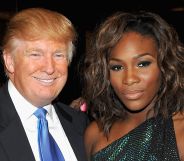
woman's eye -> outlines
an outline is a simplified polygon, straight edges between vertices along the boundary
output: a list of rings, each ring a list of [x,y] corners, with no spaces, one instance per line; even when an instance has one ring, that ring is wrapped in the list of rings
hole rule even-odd
[[[152,63],[149,61],[144,61],[139,63],[138,62],[138,67],[146,67],[150,65]]]
[[[123,66],[121,65],[110,65],[110,70],[117,71],[124,69],[123,68]]]

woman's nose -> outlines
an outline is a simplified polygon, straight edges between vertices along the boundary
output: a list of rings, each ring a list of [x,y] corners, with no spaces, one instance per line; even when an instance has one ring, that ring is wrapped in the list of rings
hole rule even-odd
[[[126,69],[125,73],[124,71],[123,83],[129,86],[135,83],[138,83],[140,79],[139,79],[136,69]]]

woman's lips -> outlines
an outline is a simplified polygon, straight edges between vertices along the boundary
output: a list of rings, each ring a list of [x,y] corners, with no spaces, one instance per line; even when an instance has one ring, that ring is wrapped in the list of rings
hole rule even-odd
[[[133,100],[138,99],[143,95],[143,91],[141,90],[136,90],[132,91],[129,91],[123,92],[123,94],[126,99]]]

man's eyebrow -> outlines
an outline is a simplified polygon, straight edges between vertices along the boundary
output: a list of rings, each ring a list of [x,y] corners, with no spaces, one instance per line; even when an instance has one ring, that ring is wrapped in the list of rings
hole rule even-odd
[[[33,48],[25,50],[25,52],[30,52],[35,51],[42,52],[42,50],[37,48]]]

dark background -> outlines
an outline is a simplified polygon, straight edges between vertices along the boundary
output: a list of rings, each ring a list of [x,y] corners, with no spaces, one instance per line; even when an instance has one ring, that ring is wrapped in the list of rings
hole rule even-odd
[[[63,90],[59,96],[62,102],[66,103],[70,103],[74,99],[80,96],[82,87],[82,83],[80,81],[80,76],[78,72],[77,67],[80,62],[81,58],[85,53],[88,38],[87,37],[88,33],[90,33],[108,16],[113,13],[117,11],[130,11],[145,10],[154,12],[158,14],[162,17],[175,28],[179,35],[181,41],[184,42],[184,0],[108,0],[104,1],[100,0],[96,1],[95,0],[89,1],[81,0],[7,0],[0,3],[0,41],[2,38],[6,24],[10,16],[20,10],[31,7],[41,7],[53,10],[60,12],[70,19],[73,23],[78,33],[78,40],[76,46],[76,53],[72,62],[69,68],[69,77],[66,85]],[[4,83],[6,79],[4,74],[2,62],[0,65],[0,83]]]

